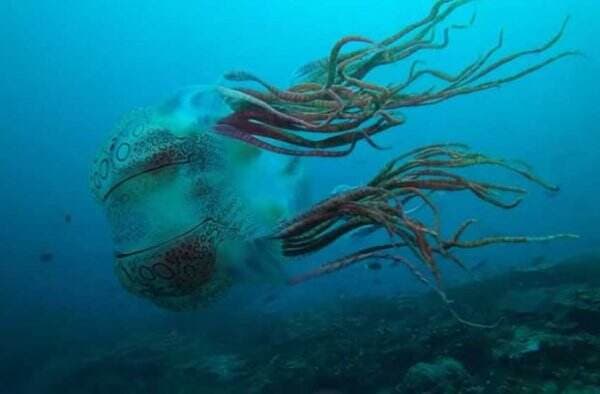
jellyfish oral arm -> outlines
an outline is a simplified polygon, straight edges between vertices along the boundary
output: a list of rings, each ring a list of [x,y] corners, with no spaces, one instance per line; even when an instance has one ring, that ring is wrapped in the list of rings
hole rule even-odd
[[[274,237],[281,240],[284,255],[291,256],[305,255],[323,249],[351,231],[366,227],[377,227],[386,231],[390,239],[389,243],[371,246],[324,264],[315,270],[292,279],[290,283],[295,284],[343,269],[360,262],[376,259],[386,259],[398,262],[409,261],[397,253],[407,250],[433,278],[437,287],[442,283],[438,261],[440,257],[449,260],[466,269],[454,250],[477,248],[493,244],[543,242],[561,239],[577,239],[577,235],[568,233],[543,236],[493,236],[467,241],[462,239],[466,230],[477,221],[473,219],[466,220],[451,237],[445,238],[441,230],[442,214],[430,194],[438,192],[469,192],[481,201],[503,209],[511,209],[519,205],[527,190],[518,187],[474,180],[460,175],[460,169],[484,166],[497,167],[514,173],[548,190],[559,189],[533,174],[522,163],[489,157],[472,151],[462,144],[430,145],[416,149],[389,162],[368,184],[338,194],[321,202],[305,213],[288,222],[278,230]],[[404,209],[412,200],[419,200],[429,209],[432,218],[431,223],[426,223]]]
[[[284,155],[304,157],[308,156],[331,157],[340,157],[348,154],[355,148],[353,143],[348,149],[339,151],[331,151],[320,149],[303,150],[275,145],[263,140],[248,132],[248,130],[252,130],[256,133],[262,133],[259,130],[265,127],[261,125],[253,125],[247,122],[240,129],[229,124],[223,122],[214,126],[212,130],[218,134],[231,138],[245,142],[265,150]]]
[[[308,64],[300,70],[301,83],[282,89],[249,72],[237,71],[226,73],[225,78],[234,83],[255,84],[256,88],[244,86],[218,88],[221,95],[234,111],[233,115],[223,119],[219,123],[235,127],[236,132],[226,134],[256,146],[282,154],[314,156],[340,156],[350,153],[358,141],[365,140],[374,147],[378,147],[372,139],[375,134],[406,122],[399,109],[435,104],[456,97],[494,88],[527,76],[563,58],[577,54],[574,50],[544,56],[561,40],[568,21],[568,17],[556,34],[540,46],[516,52],[500,57],[496,55],[504,45],[504,38],[501,32],[497,43],[455,74],[434,68],[424,68],[418,56],[428,51],[444,51],[450,44],[450,35],[453,30],[470,27],[474,22],[474,18],[466,24],[453,24],[442,28],[455,11],[471,2],[462,0],[437,0],[426,17],[405,27],[395,34],[379,42],[360,36],[344,36],[333,46],[328,57]],[[409,71],[404,80],[383,85],[366,79],[377,68],[407,63]],[[501,74],[509,66],[524,58],[541,57],[532,64]],[[364,45],[361,50],[343,51],[350,44]],[[425,89],[419,86],[430,82],[434,87]]]

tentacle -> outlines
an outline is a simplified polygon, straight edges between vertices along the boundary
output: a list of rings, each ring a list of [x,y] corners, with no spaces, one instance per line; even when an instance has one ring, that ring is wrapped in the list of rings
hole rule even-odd
[[[354,148],[356,143],[354,142],[345,150],[340,151],[322,150],[317,149],[309,150],[300,150],[287,148],[274,145],[261,140],[245,132],[236,129],[230,126],[223,124],[219,124],[214,127],[214,131],[222,135],[236,139],[250,144],[265,150],[286,155],[304,157],[308,156],[317,157],[338,157],[345,156],[351,153]]]
[[[328,56],[305,67],[304,73],[311,76],[297,85],[282,89],[248,72],[238,71],[224,75],[231,82],[256,82],[264,91],[244,87],[230,88],[220,87],[219,91],[235,112],[243,114],[248,122],[236,124],[237,132],[248,132],[253,138],[242,139],[249,143],[259,136],[253,123],[261,123],[266,127],[275,127],[268,134],[291,145],[320,150],[330,150],[363,139],[373,147],[381,149],[371,138],[373,134],[404,123],[404,119],[389,112],[395,109],[431,105],[456,97],[494,88],[525,77],[563,58],[578,54],[574,51],[564,51],[507,74],[488,79],[493,74],[501,71],[518,60],[530,56],[542,56],[555,46],[564,35],[568,19],[563,23],[558,32],[542,45],[510,54],[493,60],[504,42],[502,32],[497,44],[455,74],[434,67],[418,68],[421,63],[416,57],[424,50],[442,51],[450,45],[450,30],[472,26],[474,19],[462,24],[446,22],[456,10],[468,4],[472,0],[436,0],[427,17],[405,27],[395,34],[378,42],[362,36],[352,35],[341,38],[333,46]],[[381,84],[366,80],[367,75],[378,67],[405,62],[411,64],[409,74],[403,81],[393,84]],[[413,91],[417,81],[427,77],[433,79],[442,85],[419,91]],[[297,149],[273,149],[271,144],[254,144],[284,154],[297,154]],[[353,42],[366,43],[367,47],[345,53],[346,45]],[[329,139],[303,138],[300,133],[337,135]],[[377,123],[384,119],[377,130],[370,130],[363,125],[368,122]],[[443,31],[441,41],[436,35],[437,30]],[[318,156],[339,157],[338,153],[323,156],[319,151]]]
[[[361,227],[374,227],[386,230],[390,238],[390,243],[360,250],[335,260],[302,277],[300,281],[330,273],[374,257],[375,252],[388,249],[407,249],[419,260],[434,279],[437,287],[441,285],[441,274],[437,257],[442,257],[464,268],[463,264],[452,250],[476,248],[494,244],[544,242],[562,239],[576,239],[578,235],[565,233],[542,236],[493,236],[465,241],[461,239],[467,228],[474,223],[473,219],[464,222],[449,239],[441,234],[441,212],[425,192],[429,190],[443,190],[452,192],[469,190],[480,200],[501,208],[511,209],[521,201],[520,197],[511,202],[500,201],[501,194],[526,194],[525,190],[517,187],[476,181],[452,172],[462,168],[492,164],[512,172],[544,187],[546,185],[530,172],[520,168],[515,172],[513,165],[501,159],[493,159],[478,153],[469,151],[461,144],[437,144],[416,149],[391,161],[368,184],[338,194],[321,202],[305,213],[284,225],[273,237],[282,241],[284,255],[296,256],[315,252],[329,245],[341,237]],[[428,223],[405,210],[405,204],[413,198],[420,198],[430,209],[434,219]]]

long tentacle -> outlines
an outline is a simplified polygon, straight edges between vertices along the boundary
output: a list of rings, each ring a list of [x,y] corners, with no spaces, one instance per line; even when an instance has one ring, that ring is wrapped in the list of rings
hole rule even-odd
[[[542,236],[491,236],[473,240],[462,240],[467,228],[476,222],[472,219],[465,221],[450,238],[444,238],[441,232],[441,212],[426,192],[449,191],[471,191],[479,200],[501,208],[510,209],[520,203],[520,197],[510,203],[502,200],[502,195],[509,194],[520,196],[525,194],[525,190],[514,186],[488,183],[467,178],[454,172],[459,169],[487,165],[510,171],[549,190],[555,190],[556,186],[549,184],[533,174],[522,163],[518,168],[510,162],[470,151],[463,145],[455,144],[425,146],[414,150],[391,161],[367,184],[338,194],[319,203],[307,212],[284,224],[272,237],[282,240],[283,255],[294,256],[307,254],[320,250],[345,235],[359,228],[375,226],[386,231],[390,237],[390,243],[368,247],[325,264],[313,271],[294,279],[296,283],[343,269],[365,260],[380,257],[383,250],[407,249],[419,260],[434,278],[437,285],[441,284],[441,276],[438,264],[438,257],[442,257],[464,267],[454,250],[477,248],[489,245],[555,241],[559,239],[575,239],[578,235],[565,233]],[[433,221],[429,224],[404,209],[405,203],[415,198],[421,199],[433,214]]]
[[[424,51],[442,51],[450,45],[450,30],[467,28],[473,24],[474,18],[463,24],[447,22],[455,12],[468,4],[473,0],[436,0],[426,17],[401,29],[396,33],[380,41],[357,35],[344,36],[334,44],[328,57],[314,62],[303,68],[303,81],[287,88],[280,88],[249,72],[239,71],[227,73],[224,77],[232,82],[258,84],[259,90],[243,86],[218,88],[220,93],[233,110],[237,123],[232,124],[230,116],[220,121],[238,130],[228,135],[259,147],[283,154],[334,157],[342,155],[335,148],[352,147],[361,139],[376,148],[380,148],[372,139],[373,135],[404,123],[404,117],[395,111],[399,109],[435,104],[456,97],[494,88],[525,77],[563,58],[578,54],[574,51],[566,51],[546,57],[542,57],[556,46],[564,34],[568,19],[564,22],[556,34],[540,46],[515,52],[499,58],[495,56],[505,43],[502,33],[497,44],[455,74],[431,67],[422,68],[418,55]],[[392,84],[382,84],[366,79],[378,67],[404,63],[412,64],[406,79]],[[543,59],[501,76],[501,71],[522,58],[536,56]],[[441,86],[423,90],[416,87],[418,81],[431,78]],[[364,44],[359,50],[343,51],[350,43]],[[329,139],[319,138],[319,134],[329,134]],[[438,30],[442,31],[441,40],[438,36]],[[278,142],[292,146],[279,146]],[[310,149],[295,149],[293,146]]]

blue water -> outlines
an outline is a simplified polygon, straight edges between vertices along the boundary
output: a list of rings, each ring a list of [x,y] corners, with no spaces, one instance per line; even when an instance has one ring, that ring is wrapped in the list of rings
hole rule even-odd
[[[136,107],[155,104],[185,85],[220,83],[222,73],[232,69],[250,70],[282,87],[290,83],[298,66],[327,54],[333,42],[345,34],[359,34],[380,39],[426,14],[432,1],[356,0],[208,1],[67,1],[5,0],[0,3],[0,219],[0,332],[6,353],[23,355],[0,358],[0,363],[24,362],[22,380],[28,380],[29,372],[43,369],[52,354],[63,351],[65,337],[76,347],[88,342],[111,341],[119,332],[140,330],[144,327],[195,324],[193,316],[164,311],[123,291],[113,273],[110,230],[99,206],[92,199],[88,186],[88,173],[93,156],[120,115]],[[453,32],[449,49],[425,57],[446,70],[457,70],[495,43],[501,27],[505,33],[505,53],[538,45],[554,34],[568,14],[572,17],[565,36],[550,53],[577,48],[584,55],[565,59],[499,89],[456,98],[440,104],[404,110],[408,122],[377,137],[377,142],[393,149],[377,152],[364,143],[349,157],[341,159],[311,159],[304,161],[311,176],[311,202],[327,197],[337,184],[362,184],[394,155],[431,142],[463,142],[492,155],[527,160],[541,176],[562,187],[559,195],[551,195],[530,184],[527,199],[513,212],[493,209],[470,199],[448,200],[442,207],[450,224],[472,216],[481,219],[472,236],[501,233],[536,234],[571,232],[581,235],[581,240],[521,246],[501,246],[464,253],[470,263],[485,260],[496,270],[524,264],[540,254],[553,261],[598,250],[600,213],[598,207],[600,152],[600,109],[598,101],[600,66],[600,3],[593,0],[495,0],[487,0],[457,12],[452,21],[466,22],[476,8],[477,20],[470,29]],[[275,291],[278,299],[267,307],[282,310],[310,307],[342,295],[399,293],[421,288],[409,274],[397,270],[373,284],[373,273],[357,268],[292,289],[236,289],[215,307],[196,312],[205,317],[234,309],[259,310],[266,307],[259,300]],[[343,240],[327,252],[296,263],[312,268],[324,258],[342,254],[350,246]],[[391,67],[377,77],[392,82],[399,72]],[[40,261],[41,253],[53,253],[51,261]],[[460,273],[450,272],[447,278],[461,281]]]

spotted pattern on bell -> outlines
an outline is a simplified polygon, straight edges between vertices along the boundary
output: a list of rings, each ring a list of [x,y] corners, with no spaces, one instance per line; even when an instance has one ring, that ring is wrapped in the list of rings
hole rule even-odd
[[[216,297],[229,287],[230,279],[220,271],[217,266],[215,246],[222,231],[216,223],[208,221],[199,226],[190,233],[154,248],[120,255],[116,259],[116,271],[121,282],[127,290],[137,295],[146,297],[161,305],[176,309],[194,308],[200,302],[208,302]]]
[[[93,163],[90,177],[91,187],[94,194],[100,201],[106,201],[110,194],[122,184],[137,176],[170,166],[194,163],[195,167],[205,170],[212,170],[219,167],[221,155],[216,154],[219,148],[215,141],[215,136],[208,133],[193,133],[183,136],[176,135],[152,120],[149,109],[140,109],[128,114],[117,126],[111,139],[100,151]]]

